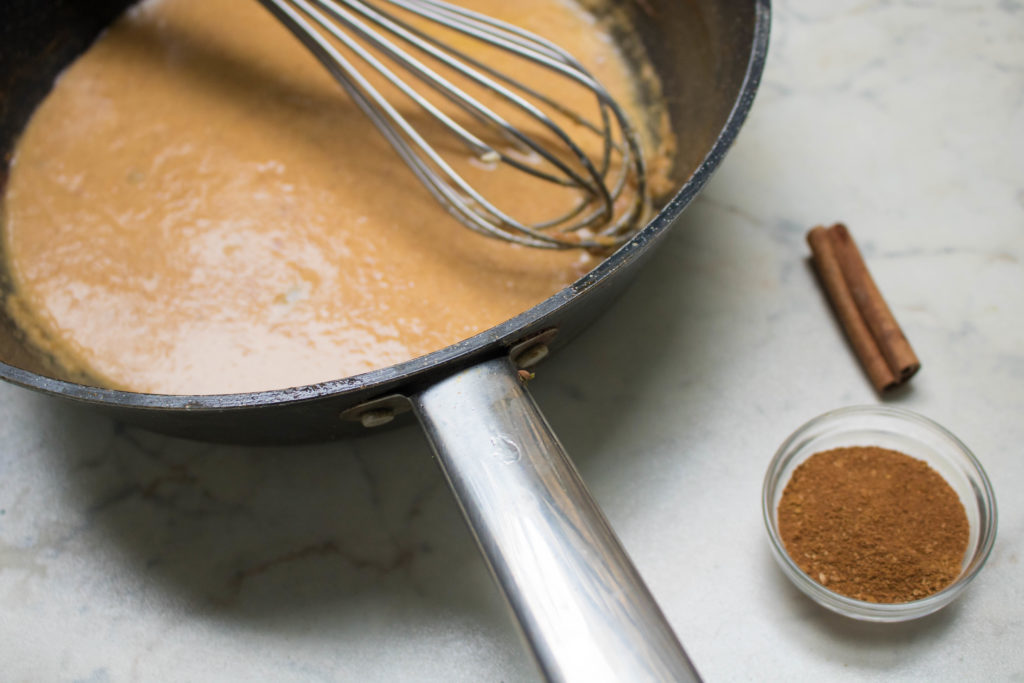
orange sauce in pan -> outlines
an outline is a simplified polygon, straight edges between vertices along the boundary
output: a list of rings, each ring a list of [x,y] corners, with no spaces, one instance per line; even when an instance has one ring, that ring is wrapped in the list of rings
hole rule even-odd
[[[3,214],[3,250],[12,287],[5,304],[23,330],[70,374],[107,387],[158,393],[226,393],[289,387],[343,377],[404,361],[459,341],[522,312],[578,278],[597,263],[587,254],[527,249],[479,236],[458,225],[419,183],[369,121],[298,41],[254,0],[147,0],[129,11],[60,77],[24,132],[12,161]],[[552,38],[584,62],[639,121],[630,71],[603,28],[575,4],[540,0],[473,0],[469,6]],[[559,207],[565,196],[555,187],[479,172],[473,183],[500,193],[505,204],[543,213]],[[586,92],[560,92],[574,107]]]

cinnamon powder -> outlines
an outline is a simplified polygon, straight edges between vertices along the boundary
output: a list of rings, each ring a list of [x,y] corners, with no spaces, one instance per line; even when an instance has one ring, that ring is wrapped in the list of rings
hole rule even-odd
[[[879,603],[898,603],[921,599],[942,589],[959,576],[968,541],[969,526],[964,507],[950,485],[925,462],[896,451],[871,446],[839,448],[816,453],[796,468],[784,491],[778,507],[779,532],[790,558],[810,577],[832,591],[860,600]]]

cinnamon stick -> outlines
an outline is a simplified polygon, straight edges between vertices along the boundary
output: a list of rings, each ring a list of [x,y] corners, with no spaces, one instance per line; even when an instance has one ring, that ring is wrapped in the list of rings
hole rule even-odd
[[[874,341],[870,331],[860,313],[844,278],[828,232],[823,226],[817,226],[808,233],[807,240],[812,252],[812,257],[821,282],[857,357],[875,389],[880,392],[896,385],[895,377]]]
[[[905,382],[921,367],[919,362],[869,273],[857,247],[845,226],[838,223],[830,228],[816,226],[807,235],[816,269],[836,313],[856,355],[876,390],[882,392]]]
[[[920,363],[870,274],[857,246],[845,225],[836,223],[828,231],[845,280],[856,304],[890,369],[896,377],[898,383],[903,383],[919,370]]]

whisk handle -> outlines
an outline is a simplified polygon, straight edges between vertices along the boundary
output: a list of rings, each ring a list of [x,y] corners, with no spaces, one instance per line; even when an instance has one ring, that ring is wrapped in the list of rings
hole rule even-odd
[[[415,411],[428,436],[443,471],[497,581],[502,590],[541,669],[547,680],[593,683],[600,681],[685,681],[700,680],[675,635],[568,456],[507,358],[500,358],[466,369],[412,397]]]

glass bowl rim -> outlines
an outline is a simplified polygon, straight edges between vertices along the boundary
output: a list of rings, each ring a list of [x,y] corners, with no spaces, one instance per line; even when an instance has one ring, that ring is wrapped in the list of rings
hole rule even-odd
[[[778,448],[768,466],[762,486],[762,514],[773,552],[784,573],[801,592],[832,611],[851,618],[872,621],[902,621],[931,614],[952,601],[971,582],[986,563],[993,547],[997,529],[997,510],[993,488],[986,472],[974,454],[957,436],[935,421],[918,413],[901,407],[881,405],[855,405],[830,410],[807,421],[791,433]],[[877,603],[860,600],[837,593],[816,582],[799,567],[788,554],[778,532],[773,511],[773,495],[778,486],[789,483],[781,481],[782,471],[796,453],[793,444],[816,427],[844,417],[873,415],[894,418],[917,424],[949,440],[981,485],[974,490],[984,516],[978,525],[979,541],[967,559],[967,568],[954,581],[940,591],[914,601],[899,603]]]

